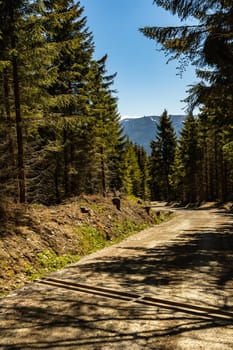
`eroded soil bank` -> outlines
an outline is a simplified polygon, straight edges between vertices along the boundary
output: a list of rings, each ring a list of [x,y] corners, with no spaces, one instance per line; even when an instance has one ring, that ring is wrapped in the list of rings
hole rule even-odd
[[[145,203],[139,204],[136,200],[132,200],[125,198],[121,198],[120,205],[120,211],[113,203],[111,198],[105,198],[98,196],[82,196],[60,205],[47,207],[42,205],[35,205],[21,206],[10,203],[4,211],[4,220],[0,218],[0,296],[22,285],[27,281],[38,277],[50,271],[58,269],[77,261],[83,256],[112,243],[120,240],[133,232],[136,232],[161,220],[162,219],[149,214],[145,207]]]

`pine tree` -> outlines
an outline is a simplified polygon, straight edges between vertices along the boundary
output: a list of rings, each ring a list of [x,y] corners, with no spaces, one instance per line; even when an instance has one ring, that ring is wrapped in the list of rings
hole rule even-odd
[[[231,176],[232,168],[232,164],[224,155],[224,151],[225,147],[232,138],[232,129],[223,125],[221,126],[212,121],[216,120],[216,118],[213,114],[209,114],[207,109],[199,115],[199,145],[201,152],[201,159],[200,168],[202,171],[201,181],[202,187],[201,198],[204,200],[215,200],[224,201],[232,199],[232,180]]]
[[[44,164],[49,163],[49,168],[45,165],[44,172],[37,173],[34,169],[34,176],[40,178],[40,182],[32,181],[31,192],[32,193],[41,191],[43,197],[44,187],[40,189],[42,183],[47,183],[50,189],[53,188],[53,201],[59,202],[62,198],[78,192],[75,180],[80,174],[78,167],[79,163],[78,158],[81,152],[80,147],[84,147],[86,152],[88,148],[82,145],[82,141],[89,113],[91,87],[89,82],[93,81],[92,56],[94,49],[94,45],[92,39],[92,34],[86,29],[86,17],[82,15],[84,10],[78,1],[75,5],[74,1],[51,1],[44,2],[44,6],[40,8],[42,18],[44,19],[44,35],[46,39],[46,45],[53,48],[56,54],[52,56],[52,64],[47,67],[53,73],[53,79],[43,86],[45,93],[43,112],[46,122],[40,126],[40,130],[47,127],[54,130],[55,137],[49,138],[42,143],[43,149],[40,150],[41,157],[44,158]],[[45,181],[49,175],[50,181]],[[36,164],[35,169],[40,168]]]
[[[115,75],[107,75],[106,64],[107,55],[106,55],[96,62],[96,71],[95,78],[93,82],[93,87],[91,103],[93,115],[93,123],[92,127],[93,129],[92,146],[94,150],[92,160],[93,171],[92,182],[96,184],[96,190],[104,195],[110,190],[117,189],[119,186],[119,172],[118,168],[119,164],[119,157],[118,152],[122,151],[124,143],[124,137],[122,134],[122,129],[120,126],[120,117],[117,108],[117,100],[114,95],[115,92],[112,87]]]
[[[10,122],[11,118],[11,110],[12,108],[15,118],[15,123],[17,139],[17,172],[19,191],[19,198],[20,202],[25,202],[26,198],[25,172],[24,157],[24,144],[23,139],[22,116],[20,88],[19,84],[20,80],[19,65],[20,67],[19,51],[21,42],[18,33],[18,29],[22,24],[23,19],[21,13],[25,5],[24,1],[5,1],[0,3],[0,11],[1,15],[0,19],[1,41],[1,65],[2,75],[3,91],[5,103],[5,115]],[[10,89],[9,84],[10,78],[12,82],[11,87],[13,92],[12,95],[14,101],[11,105],[9,91]]]
[[[51,80],[52,74],[48,74],[46,67],[51,65],[50,54],[54,54],[54,51],[48,47],[44,47],[45,39],[43,33],[43,19],[38,15],[36,2],[16,1],[0,2],[0,27],[2,35],[0,40],[1,50],[1,61],[0,65],[1,77],[1,108],[3,111],[2,117],[6,119],[7,129],[7,141],[9,145],[8,150],[10,156],[8,158],[12,160],[5,168],[8,172],[8,176],[12,184],[8,193],[21,202],[25,202],[27,198],[26,188],[28,183],[27,174],[27,159],[31,158],[30,150],[27,146],[27,134],[35,119],[41,118],[44,95],[42,87]]]
[[[182,24],[175,27],[145,27],[140,30],[150,38],[156,40],[169,59],[179,59],[181,74],[188,64],[192,63],[196,68],[196,73],[200,81],[189,89],[189,96],[185,99],[191,112],[196,105],[201,107],[199,135],[199,145],[201,152],[199,179],[201,186],[199,197],[205,200],[225,200],[230,197],[228,193],[232,190],[232,167],[224,153],[232,139],[232,131],[233,119],[232,114],[233,102],[233,4],[231,0],[224,1],[220,0],[195,1],[183,0],[157,0],[153,2],[174,14],[184,21],[190,18],[195,20],[197,24],[191,25]]]
[[[115,92],[111,90],[115,75],[106,75],[106,55],[98,61],[93,60],[94,45],[91,34],[86,27],[86,18],[79,2],[54,0],[39,1],[0,2],[0,27],[2,34],[0,41],[2,48],[0,56],[0,103],[1,117],[0,134],[3,140],[0,145],[0,150],[7,153],[5,157],[1,155],[0,162],[1,171],[0,180],[8,186],[5,191],[11,186],[11,195],[15,192],[16,184],[13,170],[17,170],[20,202],[31,201],[39,201],[45,204],[58,203],[64,198],[84,192],[104,194],[110,190],[118,189],[123,185],[121,167],[125,145],[125,141],[119,121]],[[132,174],[132,189],[136,194],[141,191],[138,186],[137,172]],[[8,181],[9,173],[13,174],[12,181]]]
[[[180,160],[181,165],[183,170],[180,180],[181,184],[180,188],[182,195],[182,201],[186,203],[192,203],[196,202],[199,198],[199,183],[198,179],[199,167],[199,163],[200,159],[198,141],[198,126],[196,120],[191,113],[185,121],[184,126],[181,132],[181,136],[179,141],[178,152]]]
[[[151,199],[154,200],[161,200],[162,198],[161,188],[160,184],[161,176],[161,169],[160,165],[162,162],[161,154],[160,149],[160,143],[157,141],[151,141],[150,148],[151,146],[151,153],[149,162],[150,166],[150,183]]]
[[[121,174],[122,192],[128,195],[133,195],[137,197],[140,197],[141,191],[141,170],[139,165],[138,158],[136,152],[135,147],[132,142],[128,140],[125,145],[124,149],[124,153],[122,158],[121,167]]]
[[[161,116],[160,119],[156,141],[151,144],[152,148],[151,161],[151,183],[152,189],[151,189],[153,198],[164,200],[170,200],[174,198],[174,190],[171,183],[171,180],[173,172],[173,167],[175,158],[176,144],[176,136],[170,118],[165,110]]]
[[[15,200],[22,202],[26,202],[26,181],[25,158],[25,118],[33,113],[33,102],[32,93],[30,93],[30,98],[28,98],[29,84],[30,78],[29,77],[30,73],[35,72],[35,66],[32,61],[34,42],[32,23],[33,14],[31,6],[25,1],[2,1],[0,4],[0,23],[1,37],[0,41],[1,51],[0,57],[1,85],[1,97],[2,121],[5,119],[6,129],[5,135],[7,139],[5,145],[8,144],[8,160],[5,167],[2,163],[5,172],[9,179],[10,185],[8,194],[14,194]]]
[[[149,183],[150,179],[149,174],[149,162],[147,154],[144,148],[143,147],[136,144],[134,146],[135,150],[138,160],[138,162],[141,174],[140,179],[141,179],[140,184],[140,186],[139,197],[143,199],[144,200],[149,200],[150,198],[150,192]]]
[[[220,0],[195,1],[185,0],[155,0],[154,2],[168,11],[179,16],[181,22],[189,18],[194,19],[198,23],[194,25],[182,25],[174,27],[147,27],[140,29],[144,34],[150,38],[155,40],[160,44],[163,51],[172,59],[179,59],[181,71],[185,69],[188,64],[192,63],[196,68],[197,76],[202,80],[197,84],[193,85],[189,90],[189,95],[186,99],[190,111],[197,105],[203,105],[215,110],[221,108],[221,113],[218,113],[218,118],[225,120],[229,119],[232,125],[233,91],[233,10],[233,4],[231,0],[224,1]]]
[[[44,170],[38,174],[40,181],[31,181],[31,193],[41,193],[42,198],[46,188],[51,195],[49,201],[58,202],[63,198],[82,193],[100,193],[104,194],[111,188],[119,184],[118,165],[119,157],[115,151],[120,149],[123,142],[122,131],[120,127],[116,99],[113,95],[114,91],[110,89],[115,75],[106,75],[106,55],[98,61],[92,59],[94,48],[91,34],[86,27],[86,17],[83,17],[83,9],[78,1],[77,5],[72,1],[47,1],[41,11],[45,19],[46,39],[47,43],[57,49],[57,54],[52,61],[54,76],[53,81],[48,84],[46,90],[47,94],[44,106],[44,124],[39,127],[39,142],[42,148],[37,150],[34,154],[40,154],[42,159],[40,167],[36,164],[31,178],[37,178],[37,171],[41,166]],[[47,127],[54,132],[46,133]]]
[[[162,45],[162,49],[173,59],[181,58],[181,63],[187,64],[187,61],[183,61],[182,57],[186,58],[198,67],[201,68],[206,65],[211,65],[214,67],[224,69],[229,72],[224,76],[232,75],[232,60],[233,56],[232,37],[232,29],[233,21],[232,17],[233,9],[233,5],[231,0],[221,1],[223,0],[208,0],[204,2],[199,1],[181,0],[156,0],[153,2],[172,13],[178,15],[182,22],[191,17],[195,19],[198,23],[194,25],[182,25],[174,27],[149,27],[141,28],[141,31],[150,38],[155,40]],[[218,71],[212,70],[209,75],[215,76]]]

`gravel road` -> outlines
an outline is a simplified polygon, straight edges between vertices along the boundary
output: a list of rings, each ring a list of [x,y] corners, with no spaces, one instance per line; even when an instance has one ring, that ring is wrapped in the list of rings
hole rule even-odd
[[[0,300],[0,350],[16,350],[54,349],[65,350],[75,349],[82,350],[136,350],[140,349],[169,350],[233,350],[233,216],[222,210],[206,206],[196,210],[174,209],[175,217],[169,221],[141,232],[116,245],[104,249],[82,259],[78,263],[48,276],[51,278],[71,281],[89,286],[90,290],[80,291],[40,283],[39,281],[29,284]],[[112,298],[99,293],[93,294],[91,287],[98,287],[137,296],[129,300],[116,297]],[[216,309],[216,316],[207,311],[202,313],[195,312],[195,308]],[[155,210],[164,210],[162,203],[154,203]],[[161,300],[148,305],[142,301],[147,299]],[[228,317],[218,317],[218,312],[228,312]],[[169,307],[169,301],[185,307]],[[192,312],[184,309],[191,305],[195,306]]]

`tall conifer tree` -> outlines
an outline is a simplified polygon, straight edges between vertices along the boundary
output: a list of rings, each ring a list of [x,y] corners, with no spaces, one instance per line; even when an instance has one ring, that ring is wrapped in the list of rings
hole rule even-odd
[[[201,106],[201,116],[199,134],[199,144],[202,156],[201,163],[202,174],[200,180],[202,187],[200,197],[206,200],[211,200],[215,199],[226,200],[229,196],[232,180],[231,181],[232,166],[224,155],[233,137],[233,119],[232,115],[233,103],[233,2],[229,0],[213,0],[201,1],[179,0],[155,0],[154,3],[175,14],[183,21],[189,18],[195,19],[196,23],[192,25],[183,25],[172,27],[145,27],[140,30],[148,37],[155,40],[170,59],[179,59],[181,73],[190,62],[196,67],[196,72],[200,82],[189,89],[189,96],[185,99],[191,112],[195,106]]]
[[[93,79],[92,70],[92,56],[94,49],[94,45],[92,39],[92,34],[87,30],[86,23],[86,18],[83,14],[84,9],[79,2],[75,3],[71,0],[63,1],[50,0],[52,1],[45,1],[41,9],[41,13],[44,20],[46,42],[56,50],[56,55],[53,57],[52,66],[47,68],[52,70],[54,79],[45,86],[47,95],[45,100],[44,109],[44,116],[46,119],[44,128],[54,129],[55,137],[45,139],[45,144],[41,153],[48,165],[44,169],[45,171],[40,173],[41,182],[46,182],[48,187],[48,193],[53,187],[54,199],[57,203],[65,196],[69,196],[74,193],[77,186],[75,182],[78,172],[78,162],[77,158],[82,137],[89,113],[89,105],[91,88],[90,83]],[[44,181],[49,173],[54,174],[50,177],[50,181]],[[47,135],[46,131],[41,133],[46,137],[52,134]],[[39,128],[42,132],[43,125]]]
[[[170,200],[174,198],[173,187],[171,183],[171,179],[173,172],[173,167],[175,158],[176,144],[176,136],[169,116],[166,109],[161,116],[160,121],[158,127],[158,134],[155,142],[152,142],[151,167],[152,170],[151,175],[151,179],[152,193],[156,196],[160,197],[156,199],[166,200]],[[157,188],[158,193],[156,195],[155,190]]]
[[[195,119],[191,113],[184,122],[184,126],[181,132],[181,136],[179,142],[179,153],[180,161],[182,165],[183,171],[180,178],[181,184],[179,196],[180,196],[182,192],[182,200],[187,203],[192,202],[190,203],[196,202],[199,198],[199,186],[200,182],[199,173],[200,158],[198,142],[198,125]]]
[[[124,137],[122,133],[122,129],[120,126],[120,117],[117,108],[117,98],[114,96],[115,92],[112,87],[116,73],[112,75],[107,75],[106,64],[107,55],[106,55],[96,62],[96,71],[95,78],[93,82],[93,88],[91,101],[93,116],[93,136],[92,143],[94,151],[93,154],[92,162],[94,166],[93,182],[96,182],[96,187],[100,193],[104,194],[108,191],[118,187],[119,180],[118,169],[119,157],[118,152],[121,152],[124,142]]]
[[[4,1],[0,2],[0,12],[1,50],[1,60],[2,78],[4,99],[5,101],[5,115],[10,122],[11,118],[11,110],[15,118],[17,149],[17,171],[19,194],[19,202],[25,202],[26,198],[25,170],[24,155],[24,146],[22,120],[22,111],[20,91],[20,46],[22,49],[22,38],[19,37],[19,30],[22,26],[25,1]],[[14,92],[12,93],[13,103],[11,103],[9,94],[10,88]],[[12,82],[10,87],[10,81]]]

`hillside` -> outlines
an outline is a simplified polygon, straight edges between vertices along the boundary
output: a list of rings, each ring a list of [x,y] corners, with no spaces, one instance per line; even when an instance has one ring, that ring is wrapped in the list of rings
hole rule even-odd
[[[148,154],[151,152],[150,147],[150,142],[156,138],[157,130],[157,126],[159,122],[160,116],[146,116],[139,118],[128,118],[122,119],[121,124],[123,128],[125,134],[129,136],[129,138],[132,142],[137,144],[143,146]],[[186,115],[170,115],[172,123],[177,136],[178,138],[183,125],[183,123],[186,118]]]
[[[155,223],[161,219],[146,212],[144,205],[136,203],[138,201],[121,198],[121,207],[119,211],[112,202],[112,198],[104,198],[100,196],[81,196],[57,206],[29,205],[25,206],[21,206],[11,203],[5,208],[0,208],[1,213],[0,240],[0,295],[18,287],[28,281],[39,277],[51,271],[62,268],[68,264],[78,261],[81,257],[94,251],[121,240],[131,234]]]

